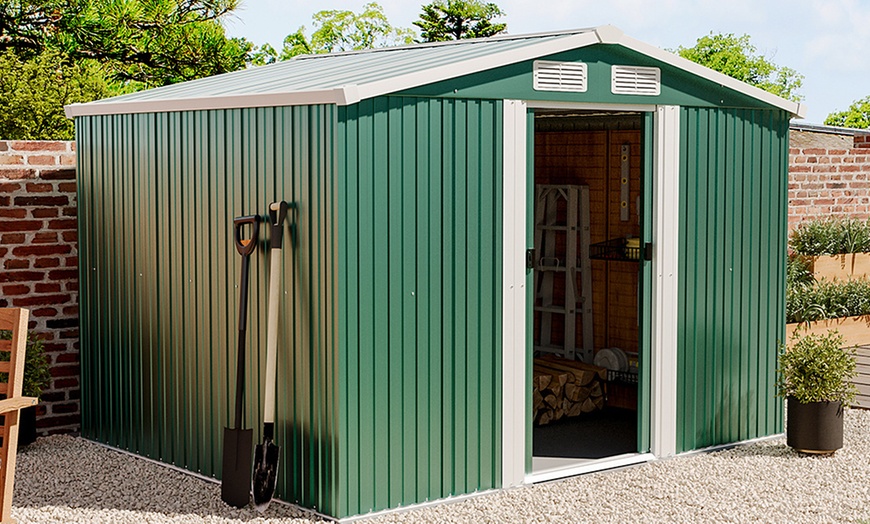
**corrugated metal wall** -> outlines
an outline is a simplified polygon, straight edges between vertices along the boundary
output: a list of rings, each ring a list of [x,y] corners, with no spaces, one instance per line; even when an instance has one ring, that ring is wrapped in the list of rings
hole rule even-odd
[[[788,115],[778,111],[683,108],[681,112],[681,133],[680,286],[678,416],[678,452],[769,435],[782,430],[782,404],[773,396],[777,345],[784,337],[784,290],[788,132]]]
[[[341,447],[340,452],[341,503],[338,514],[344,516],[496,487],[500,484],[501,292],[501,101],[491,101],[382,97],[339,109],[339,187],[339,274]]]
[[[330,147],[335,129],[335,107],[328,106],[108,116],[79,118],[76,123],[78,152],[82,390],[83,433],[86,437],[207,475],[220,477],[223,432],[235,390],[238,287],[241,258],[232,246],[232,217],[245,214],[266,214],[269,202],[280,198],[298,203],[293,249],[285,248],[277,410],[277,438],[282,454],[279,496],[329,512],[333,504],[327,497],[333,483],[337,445],[335,325],[336,263],[334,155]],[[262,227],[260,250],[252,258],[247,376],[246,423],[259,443],[268,282],[266,247],[267,227]]]

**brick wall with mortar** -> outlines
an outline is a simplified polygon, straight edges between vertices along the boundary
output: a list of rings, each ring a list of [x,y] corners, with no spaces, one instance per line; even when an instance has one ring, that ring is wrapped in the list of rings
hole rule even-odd
[[[863,220],[870,218],[870,133],[850,130],[802,128],[794,125],[790,131],[789,176],[789,199],[788,218],[790,231],[804,220],[834,216],[846,216]]]
[[[45,341],[45,348],[51,363],[51,381],[37,409],[37,429],[40,434],[75,432],[80,430],[80,416],[77,245],[75,162],[75,143],[59,141],[0,141],[0,307],[24,307],[31,311],[29,330]]]

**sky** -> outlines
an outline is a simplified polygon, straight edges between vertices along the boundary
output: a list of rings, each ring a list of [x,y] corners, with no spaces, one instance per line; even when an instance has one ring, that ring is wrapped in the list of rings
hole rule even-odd
[[[507,15],[498,21],[507,23],[509,33],[516,34],[582,28],[608,24],[616,26],[629,36],[664,49],[693,46],[698,38],[710,33],[748,34],[757,50],[776,64],[794,69],[805,77],[800,92],[807,109],[805,123],[821,124],[830,112],[846,110],[852,102],[870,95],[870,0],[608,0],[496,0],[495,2]],[[298,0],[241,0],[241,5],[225,23],[229,36],[244,37],[258,45],[268,43],[279,50],[285,36],[304,26],[311,32],[311,15],[322,9],[361,11],[365,0],[326,0],[321,3]],[[379,0],[392,26],[413,27],[412,22],[418,19],[423,1]]]

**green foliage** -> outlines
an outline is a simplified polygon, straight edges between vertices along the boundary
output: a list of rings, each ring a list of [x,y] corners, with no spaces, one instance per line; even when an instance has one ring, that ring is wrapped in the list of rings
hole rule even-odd
[[[811,268],[810,262],[807,258],[794,253],[788,254],[786,270],[786,285],[812,285],[816,282]]]
[[[283,48],[277,59],[285,60],[301,54],[325,53],[376,48],[413,43],[415,33],[410,29],[393,27],[389,22],[381,6],[374,1],[365,5],[362,11],[358,14],[348,10],[325,10],[315,13],[312,18],[314,30],[310,38],[306,37],[304,26],[285,38]]]
[[[70,103],[85,102],[105,97],[111,91],[104,78],[104,71],[94,61],[65,62],[57,51],[47,51],[27,59],[22,59],[10,50],[0,53],[0,137],[7,139],[35,140],[46,139],[73,139],[73,121],[66,118],[63,111],[63,106]]]
[[[676,52],[682,57],[789,100],[800,101],[803,97],[797,94],[802,84],[804,77],[791,68],[777,66],[765,56],[756,54],[758,50],[751,44],[749,35],[736,36],[732,34],[711,34],[698,39],[695,46],[689,48],[679,47]]]
[[[810,267],[809,261],[803,256],[792,253],[788,255],[786,269],[786,322],[793,322],[803,321],[804,312],[807,307],[806,298],[812,287],[815,283],[815,279]]]
[[[421,31],[422,41],[432,42],[473,38],[488,37],[505,32],[507,27],[505,23],[492,23],[493,19],[506,15],[495,3],[487,3],[480,0],[436,0],[431,3],[423,6],[420,20],[413,22]]]
[[[779,353],[779,364],[777,378],[778,395],[785,397],[793,397],[800,403],[825,402],[840,402],[845,406],[851,405],[857,392],[855,385],[849,382],[856,374],[855,348],[843,349],[843,337],[835,330],[823,335],[795,333],[790,348],[781,347]]]
[[[870,95],[852,103],[846,111],[830,113],[824,123],[828,125],[843,127],[866,129],[870,129]]]
[[[270,44],[266,43],[261,46],[254,47],[249,56],[249,65],[256,66],[269,64],[277,61],[278,56],[277,52]]]
[[[49,384],[51,379],[49,362],[44,350],[42,339],[37,338],[32,332],[27,335],[24,371],[22,387],[22,395],[39,398],[43,391]],[[7,330],[0,330],[0,339],[7,340],[11,339],[12,332]],[[11,358],[9,352],[0,352],[0,361],[7,361]],[[3,381],[9,380],[5,373],[0,373]]]
[[[843,281],[829,281],[823,278],[814,285],[803,283],[791,283],[786,286],[786,323],[805,322],[811,322],[819,320],[865,315],[870,315],[870,281],[862,279]]]
[[[828,218],[807,221],[800,223],[792,233],[789,239],[789,247],[796,253],[807,256],[834,255],[850,253],[870,252],[870,222],[849,218]]]
[[[138,82],[144,87],[164,85],[239,69],[245,66],[254,45],[243,39],[228,38],[219,20],[236,8],[238,0],[0,0],[0,49],[11,49],[23,59],[30,59],[47,51],[58,51],[71,63],[89,59],[98,61],[110,70],[113,79],[123,82]]]
[[[72,139],[72,123],[65,118],[62,108],[67,103],[82,102],[240,69],[263,58],[264,53],[246,40],[227,38],[220,20],[237,7],[238,0],[0,0],[0,139]]]

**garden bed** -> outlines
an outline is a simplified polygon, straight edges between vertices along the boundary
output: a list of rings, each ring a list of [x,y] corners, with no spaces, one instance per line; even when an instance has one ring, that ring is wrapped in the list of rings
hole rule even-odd
[[[857,316],[820,320],[807,323],[792,323],[786,325],[786,336],[787,342],[790,342],[796,329],[803,329],[805,333],[824,334],[831,330],[835,329],[844,337],[844,343],[846,347],[853,346],[870,345],[870,315]]]
[[[827,255],[823,255],[808,257],[809,266],[815,279],[819,280],[823,278],[829,280],[848,280],[866,278],[870,275],[870,253],[847,253],[849,254]]]

